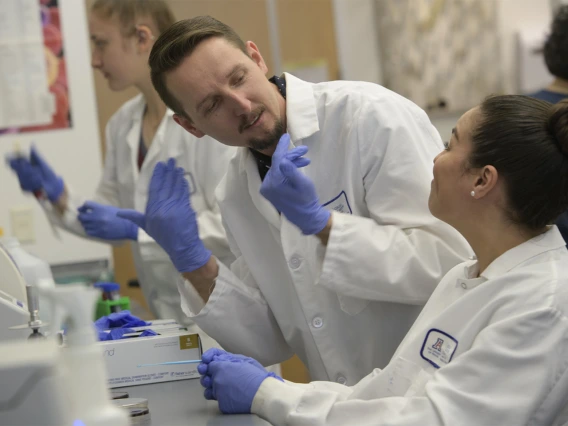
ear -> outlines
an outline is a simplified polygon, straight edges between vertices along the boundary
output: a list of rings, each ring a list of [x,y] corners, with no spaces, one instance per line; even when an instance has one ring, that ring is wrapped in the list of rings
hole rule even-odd
[[[152,30],[146,25],[142,24],[137,26],[136,27],[136,31],[135,36],[137,40],[137,45],[140,52],[149,52],[154,44],[155,37],[152,32]]]
[[[250,58],[254,61],[264,74],[268,73],[268,69],[264,60],[258,48],[253,41],[248,41],[244,44],[246,45],[247,52]]]
[[[474,176],[474,184],[473,189],[475,192],[475,198],[478,199],[482,198],[490,193],[497,184],[498,180],[498,173],[494,166],[483,166]]]
[[[201,131],[195,127],[190,119],[186,117],[176,114],[174,114],[173,117],[174,121],[188,132],[198,138],[205,136],[205,133]]]

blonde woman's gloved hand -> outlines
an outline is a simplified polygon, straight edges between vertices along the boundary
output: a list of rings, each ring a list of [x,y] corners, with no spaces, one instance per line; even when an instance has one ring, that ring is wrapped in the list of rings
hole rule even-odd
[[[116,207],[108,205],[104,205],[93,201],[86,201],[83,205],[78,208],[78,218],[86,232],[90,236],[107,240],[132,240],[136,241],[138,238],[138,226],[129,220],[118,217],[117,213],[120,209]]]
[[[191,206],[189,190],[189,186],[184,176],[184,169],[176,167],[174,158],[170,158],[167,163],[159,162],[155,167],[149,186],[148,200],[145,214],[133,210],[119,209],[116,216],[129,220],[146,231],[169,255],[174,265],[180,273],[191,272],[205,265],[211,256],[211,252],[206,248],[199,237],[196,213]]]
[[[48,199],[52,202],[56,202],[64,191],[64,183],[62,178],[56,174],[50,166],[39,153],[33,145],[30,154],[30,162],[32,166],[39,170],[40,180],[41,178],[42,188],[46,194]]]
[[[64,183],[62,178],[57,175],[36,149],[32,145],[29,161],[27,158],[18,156],[9,160],[10,167],[17,173],[20,185],[23,191],[36,193],[43,190],[50,201],[54,202],[58,200],[64,190]]]

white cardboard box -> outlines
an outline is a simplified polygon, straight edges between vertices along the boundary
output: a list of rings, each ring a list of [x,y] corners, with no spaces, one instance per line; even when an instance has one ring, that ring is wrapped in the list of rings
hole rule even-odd
[[[110,388],[114,388],[170,381],[195,378],[199,377],[197,370],[198,364],[165,365],[161,366],[138,367],[138,365],[187,360],[200,360],[202,353],[201,342],[198,334],[191,334],[181,329],[178,333],[144,337],[140,337],[118,340],[98,342],[102,345],[107,371],[108,383]]]

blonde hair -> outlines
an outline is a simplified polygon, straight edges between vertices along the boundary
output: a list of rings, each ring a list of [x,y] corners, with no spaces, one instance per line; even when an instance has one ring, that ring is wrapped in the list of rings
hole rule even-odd
[[[151,27],[151,29],[158,32],[157,36],[167,30],[175,21],[174,15],[167,4],[162,0],[96,0],[91,8],[91,12],[105,19],[117,18],[121,26],[121,32],[126,36],[134,34],[136,25],[145,24]],[[149,20],[146,22],[139,21],[142,19]]]

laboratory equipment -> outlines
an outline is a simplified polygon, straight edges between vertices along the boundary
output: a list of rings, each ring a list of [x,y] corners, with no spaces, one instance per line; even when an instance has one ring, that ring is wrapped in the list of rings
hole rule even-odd
[[[24,279],[26,284],[35,287],[40,280],[46,280],[46,282],[53,282],[53,276],[49,264],[43,260],[31,254],[24,249],[17,238],[11,237],[3,237],[0,241],[4,247],[12,258]],[[41,308],[41,319],[45,322],[50,322],[50,316],[51,309],[48,300],[40,296],[36,304],[37,309]],[[24,289],[24,301],[28,296]]]
[[[144,398],[128,398],[115,400],[112,402],[117,406],[118,406],[125,410],[129,415],[131,419],[132,424],[137,426],[148,425],[150,420],[150,413],[148,405],[148,399]]]
[[[27,298],[28,304],[29,320],[26,324],[10,327],[10,330],[24,330],[31,329],[32,333],[28,337],[28,339],[43,338],[46,336],[40,331],[41,328],[50,325],[47,323],[42,321],[39,315],[39,304],[37,294],[37,289],[30,285],[26,285]]]
[[[0,342],[5,342],[11,340],[23,339],[27,337],[29,331],[24,329],[16,330],[11,330],[10,327],[17,326],[27,322],[29,318],[28,310],[25,302],[26,298],[25,282],[13,259],[2,245],[0,245]]]
[[[0,343],[12,340],[24,339],[28,336],[27,326],[26,324],[26,329],[12,329],[12,327],[20,325],[28,320],[29,315],[25,304],[21,301],[0,290]]]
[[[14,298],[21,301],[26,301],[26,292],[25,288],[26,284],[25,280],[14,259],[8,249],[0,241],[0,267],[1,275],[0,290]]]
[[[13,342],[3,345],[0,360],[0,401],[0,424],[19,425],[36,425],[55,424],[63,426],[101,426],[105,425],[122,426],[130,425],[127,413],[111,403],[111,398],[106,385],[107,381],[102,351],[96,343],[96,333],[91,321],[98,294],[96,290],[79,285],[55,286],[40,280],[38,287],[40,294],[49,299],[53,307],[50,335],[57,335],[58,324],[67,323],[66,347],[59,347],[54,337],[31,341]]]
[[[99,282],[94,284],[94,287],[102,290],[102,301],[110,301],[115,302],[119,301],[121,297],[119,292],[120,290],[120,286],[118,283],[108,282]],[[108,306],[111,313],[121,312],[122,310],[119,304],[113,304]]]
[[[130,299],[127,297],[121,297],[119,292],[120,288],[119,283],[110,282],[97,282],[93,286],[103,292],[97,303],[95,314],[95,320],[108,316],[114,313],[118,313],[122,311],[128,311],[130,308]]]

